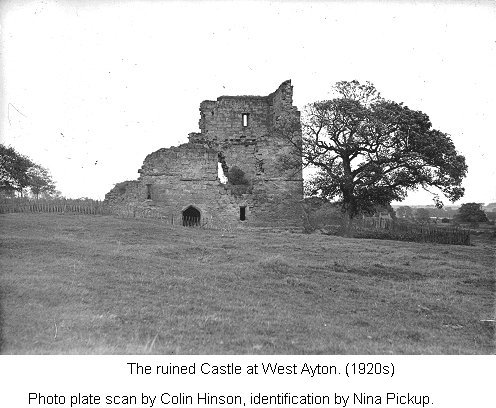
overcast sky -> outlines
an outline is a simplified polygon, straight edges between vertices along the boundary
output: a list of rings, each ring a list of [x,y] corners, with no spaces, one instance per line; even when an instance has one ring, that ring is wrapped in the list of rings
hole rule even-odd
[[[14,1],[0,2],[1,45],[0,141],[14,148],[50,170],[60,191],[67,197],[89,197],[102,199],[116,182],[136,178],[145,156],[158,149],[186,142],[188,133],[198,131],[199,103],[223,95],[255,94],[268,95],[285,79],[291,79],[294,87],[294,102],[301,110],[306,103],[327,98],[332,84],[341,80],[372,81],[385,97],[429,114],[435,128],[450,134],[458,150],[466,157],[469,168],[465,196],[460,202],[496,202],[496,7],[494,2],[268,2],[74,1]],[[427,194],[411,194],[404,204],[433,204]]]

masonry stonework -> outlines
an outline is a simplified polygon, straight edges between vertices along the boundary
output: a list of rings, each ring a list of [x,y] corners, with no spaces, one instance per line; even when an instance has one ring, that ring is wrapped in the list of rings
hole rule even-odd
[[[221,96],[215,101],[203,101],[200,105],[199,133],[190,133],[189,142],[176,147],[164,148],[150,154],[145,159],[138,180],[119,183],[104,197],[113,213],[127,212],[131,205],[138,212],[151,208],[165,217],[170,217],[181,222],[184,216],[189,215],[192,208],[200,213],[200,223],[221,226],[301,227],[303,222],[302,202],[303,198],[303,187],[301,157],[292,143],[301,143],[301,131],[299,126],[299,111],[292,104],[293,89],[290,81],[284,81],[276,91],[266,96]],[[222,181],[218,171],[220,167],[226,175],[234,166],[244,172],[247,183],[241,186]],[[277,124],[283,118],[290,118],[298,125],[292,132],[291,137],[281,134]]]

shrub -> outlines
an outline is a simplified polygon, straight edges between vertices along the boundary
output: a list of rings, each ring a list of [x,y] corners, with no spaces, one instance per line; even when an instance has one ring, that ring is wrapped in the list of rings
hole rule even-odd
[[[228,178],[228,182],[233,185],[249,185],[249,182],[245,175],[244,171],[239,168],[235,166],[234,166],[229,169],[227,177]]]
[[[114,190],[115,188],[120,195],[121,195],[125,193],[126,191],[126,182],[122,182],[115,184]]]
[[[343,214],[338,206],[325,200],[314,197],[309,197],[304,200],[303,208],[305,217],[305,223],[304,221],[305,230],[309,232],[319,229],[329,231],[341,228],[344,221]]]

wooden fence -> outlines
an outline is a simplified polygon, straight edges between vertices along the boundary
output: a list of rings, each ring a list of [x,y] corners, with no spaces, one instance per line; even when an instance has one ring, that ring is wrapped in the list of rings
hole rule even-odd
[[[105,215],[116,214],[121,217],[126,218],[147,218],[156,219],[166,224],[173,226],[183,226],[215,229],[211,219],[201,219],[197,217],[188,217],[165,214],[156,208],[141,207],[133,205],[128,205],[120,207],[116,212],[112,211],[105,205],[103,201],[93,200],[69,200],[65,199],[57,200],[33,200],[22,198],[15,198],[13,199],[4,199],[0,200],[0,214],[11,213],[70,213],[94,215]]]
[[[387,237],[391,239],[420,242],[428,242],[459,245],[470,245],[470,231],[452,226],[437,226],[426,224],[414,224],[402,222],[388,218],[378,217],[368,217],[361,219],[357,219],[353,224],[353,228],[357,231],[367,229],[381,230],[387,232]]]
[[[108,208],[104,204],[102,201],[94,200],[70,200],[66,199],[54,200],[34,200],[18,198],[6,199],[0,200],[0,214],[11,213],[72,213],[98,215],[105,215],[109,214]]]
[[[405,223],[382,217],[367,217],[362,219],[356,219],[353,224],[353,228],[358,235],[363,235],[363,231],[372,230],[383,232],[384,238],[396,240],[462,245],[470,245],[470,231],[452,226],[435,226],[427,224],[417,224]],[[93,200],[33,200],[21,198],[0,200],[0,214],[11,213],[70,213],[96,215],[110,215],[110,211],[103,201]],[[152,218],[173,226],[183,226],[213,229],[224,229],[220,226],[215,226],[211,219],[192,217],[176,216],[162,213],[159,209],[138,207],[133,205],[129,205],[120,208],[118,215],[127,218]]]

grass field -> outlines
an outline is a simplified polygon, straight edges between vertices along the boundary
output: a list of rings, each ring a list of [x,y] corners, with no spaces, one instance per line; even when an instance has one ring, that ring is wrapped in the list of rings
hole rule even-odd
[[[342,238],[332,236],[246,231],[237,233],[166,226],[155,220],[121,219],[111,217],[46,214],[8,214],[0,216],[1,352],[5,354],[77,353],[228,354],[448,354],[495,353],[495,257],[493,245],[459,246]]]

